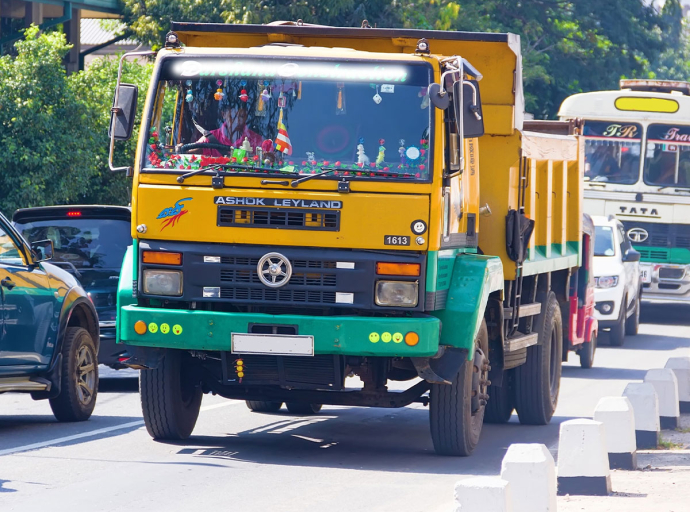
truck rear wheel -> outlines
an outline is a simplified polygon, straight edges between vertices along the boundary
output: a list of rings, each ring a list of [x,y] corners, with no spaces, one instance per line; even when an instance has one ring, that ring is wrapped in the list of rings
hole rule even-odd
[[[286,406],[289,412],[293,414],[304,415],[309,415],[318,413],[322,409],[322,404],[313,404],[301,402],[287,402]]]
[[[143,414],[146,428],[153,439],[170,440],[179,440],[188,438],[191,434],[197,421],[202,399],[202,391],[199,383],[194,381],[189,365],[185,363],[185,354],[176,350],[168,350],[156,369],[140,370],[140,394]]]
[[[473,361],[465,361],[454,378],[451,385],[443,384],[431,384],[429,410],[431,435],[435,451],[441,455],[464,456],[470,455],[478,443],[483,424],[486,401],[486,385],[488,373],[488,360],[484,358],[488,351],[488,337],[486,325],[483,320],[475,342],[475,352]]]
[[[515,369],[516,397],[515,407],[521,424],[545,425],[551,420],[557,405],[561,375],[563,342],[562,319],[559,305],[554,292],[548,292],[542,303],[542,314],[536,319],[535,330],[539,335],[538,344],[527,348],[527,358],[525,363]]]
[[[508,422],[511,418],[514,407],[514,394],[512,389],[508,382],[508,375],[504,373],[502,387],[492,385],[488,386],[488,393],[489,397],[488,402],[485,408],[484,422],[494,424],[503,424]]]
[[[245,400],[246,404],[249,409],[254,412],[269,413],[274,413],[280,410],[282,406],[282,402],[270,401],[257,401]]]

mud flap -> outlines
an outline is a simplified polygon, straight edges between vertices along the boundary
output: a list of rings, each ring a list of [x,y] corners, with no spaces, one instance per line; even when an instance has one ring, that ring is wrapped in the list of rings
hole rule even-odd
[[[428,358],[411,358],[419,377],[431,383],[441,383],[450,385],[462,364],[468,357],[468,350],[450,347],[444,347],[443,353],[440,357]]]

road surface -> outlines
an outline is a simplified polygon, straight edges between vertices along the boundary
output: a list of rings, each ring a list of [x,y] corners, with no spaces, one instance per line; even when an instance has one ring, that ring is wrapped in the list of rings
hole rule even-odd
[[[435,456],[428,431],[428,410],[420,404],[397,410],[325,406],[319,416],[303,417],[290,415],[284,408],[278,415],[251,413],[243,403],[205,395],[200,416],[192,438],[182,443],[152,442],[143,425],[134,372],[105,371],[102,383],[95,412],[90,422],[60,425],[53,418],[47,402],[34,402],[27,395],[0,394],[0,508],[1,512],[98,510],[103,511],[200,511],[205,510],[330,512],[359,510],[374,511],[451,511],[455,481],[471,475],[498,475],[501,459],[511,442],[537,442],[546,444],[555,454],[559,423],[575,417],[590,417],[600,396],[619,396],[628,382],[641,380],[648,368],[663,367],[669,357],[690,356],[690,305],[650,305],[645,308],[639,336],[627,338],[624,348],[601,346],[596,353],[594,369],[582,370],[574,353],[564,368],[558,409],[550,426],[521,426],[514,415],[509,425],[486,425],[476,454],[467,459]]]

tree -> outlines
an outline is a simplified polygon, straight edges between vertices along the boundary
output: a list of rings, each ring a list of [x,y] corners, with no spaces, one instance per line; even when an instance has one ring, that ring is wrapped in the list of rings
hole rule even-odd
[[[10,214],[19,207],[66,203],[74,200],[87,191],[89,183],[96,171],[88,160],[93,150],[88,113],[75,95],[67,80],[62,60],[69,48],[63,34],[53,33],[39,35],[36,26],[26,30],[26,38],[15,44],[17,58],[7,55],[0,58],[0,153],[3,157],[0,161],[0,206],[5,213]]]

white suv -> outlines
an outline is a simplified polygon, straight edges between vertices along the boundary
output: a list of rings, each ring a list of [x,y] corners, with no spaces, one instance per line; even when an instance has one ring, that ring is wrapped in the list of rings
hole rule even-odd
[[[625,233],[622,223],[614,217],[592,216],[595,227],[594,260],[593,268],[595,279],[595,313],[600,329],[610,329],[610,344],[616,346],[623,346],[625,335],[637,335],[639,325],[641,284],[639,267],[640,253],[634,250]]]

